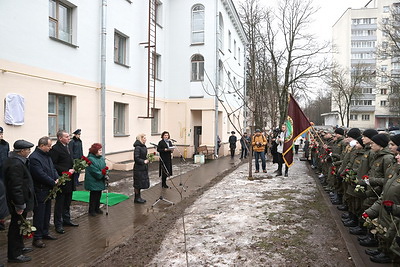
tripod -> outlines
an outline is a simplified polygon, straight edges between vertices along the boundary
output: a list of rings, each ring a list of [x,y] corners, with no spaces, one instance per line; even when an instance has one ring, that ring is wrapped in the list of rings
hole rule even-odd
[[[180,170],[179,175],[180,179],[179,181],[179,185],[177,186],[181,187],[186,193],[186,188],[182,181],[181,169],[178,170]],[[181,163],[186,162],[186,161],[181,152],[177,146],[175,146],[176,150],[178,151],[180,155]],[[181,168],[181,167],[182,166],[178,167]],[[172,142],[174,142],[173,140]]]
[[[153,208],[156,205],[161,201],[167,202],[168,203],[172,205],[174,205],[174,202],[168,200],[164,198],[162,194],[161,194],[159,198],[153,203],[151,207]],[[159,158],[162,165],[162,175],[164,172],[167,176],[167,178],[170,177],[170,174],[163,160],[160,155],[160,157]],[[157,145],[151,143],[153,146],[158,147]]]

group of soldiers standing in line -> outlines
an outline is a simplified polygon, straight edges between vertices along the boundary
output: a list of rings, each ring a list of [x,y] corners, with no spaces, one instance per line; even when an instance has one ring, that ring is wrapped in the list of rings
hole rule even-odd
[[[341,218],[344,226],[349,227],[349,234],[358,235],[359,245],[369,248],[364,251],[370,256],[370,260],[377,263],[399,262],[400,256],[400,134],[391,136],[385,132],[378,133],[375,129],[367,129],[362,132],[357,128],[350,129],[346,134],[343,128],[337,128],[333,131],[320,131],[312,136],[310,142],[311,159],[312,167],[317,170],[321,182],[324,188],[329,194],[332,204],[336,205],[339,210],[343,211]]]

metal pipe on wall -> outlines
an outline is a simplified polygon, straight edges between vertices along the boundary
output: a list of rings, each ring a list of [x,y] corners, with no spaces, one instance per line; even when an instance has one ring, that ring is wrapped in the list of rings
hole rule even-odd
[[[106,95],[105,97],[106,91],[106,38],[107,30],[106,28],[107,24],[106,22],[107,0],[102,0],[101,26],[101,142],[103,147],[102,152],[102,156],[105,157],[106,148],[105,145],[105,133],[106,133],[105,129],[106,119],[105,121],[106,113]]]

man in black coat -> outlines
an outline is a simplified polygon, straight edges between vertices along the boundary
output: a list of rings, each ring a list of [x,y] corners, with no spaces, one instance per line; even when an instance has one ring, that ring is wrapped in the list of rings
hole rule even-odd
[[[3,129],[4,128],[0,127],[0,181],[3,181],[4,183],[4,179],[2,169],[3,164],[8,157],[9,149],[9,143],[3,139]],[[4,221],[5,215],[3,218],[0,214],[0,230],[5,230],[5,224],[4,226],[5,219]]]
[[[33,241],[33,246],[40,248],[44,248],[46,245],[42,239],[53,240],[57,239],[49,234],[49,230],[51,211],[51,199],[47,199],[51,189],[54,187],[59,177],[55,169],[51,158],[48,152],[49,152],[52,146],[52,140],[46,136],[39,139],[38,146],[33,153],[29,156],[30,164],[30,171],[33,179],[36,198],[37,202],[34,208],[33,224],[36,228],[36,230]]]
[[[18,140],[13,144],[14,150],[10,154],[9,158],[4,162],[3,169],[5,182],[7,202],[11,217],[8,233],[8,262],[26,262],[31,260],[31,258],[22,254],[32,251],[32,248],[25,248],[22,235],[20,232],[20,224],[22,220],[25,220],[28,212],[33,210],[35,198],[33,183],[31,175],[29,171],[29,162],[27,158],[30,153],[33,144],[24,140]]]
[[[61,191],[57,194],[55,203],[54,208],[54,222],[55,228],[57,233],[64,234],[65,232],[63,225],[70,226],[80,226],[77,224],[72,222],[70,216],[70,207],[72,199],[72,192],[76,189],[75,185],[73,181],[66,181],[65,185],[61,186]],[[70,137],[68,133],[63,130],[57,131],[57,141],[56,143],[49,152],[51,158],[59,176],[61,176],[63,172],[67,172],[74,173],[73,166],[73,159],[68,148],[68,145],[70,141]]]
[[[230,150],[231,154],[231,158],[234,158],[235,151],[236,147],[237,137],[235,136],[235,132],[233,131],[231,131],[231,136],[230,136],[228,141],[229,141]]]
[[[9,214],[7,205],[6,196],[5,188],[2,180],[0,180],[0,218],[5,218]],[[4,266],[1,262],[0,265],[2,267]]]
[[[78,129],[73,132],[73,134],[74,136],[68,145],[70,152],[72,155],[73,159],[81,159],[83,155],[83,149],[81,137],[81,129]],[[73,175],[73,179],[75,183],[75,185],[81,185],[80,181],[79,183],[79,178],[80,174],[79,172],[75,172]]]

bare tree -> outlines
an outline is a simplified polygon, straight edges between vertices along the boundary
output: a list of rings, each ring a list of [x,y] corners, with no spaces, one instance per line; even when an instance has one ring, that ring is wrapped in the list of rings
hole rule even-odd
[[[328,83],[332,89],[332,94],[333,104],[337,109],[341,121],[341,125],[349,127],[350,117],[350,109],[352,105],[356,110],[357,102],[360,101],[364,101],[357,98],[362,94],[362,89],[370,87],[374,83],[375,77],[375,69],[371,68],[371,65],[359,63],[352,66],[351,70],[347,70],[337,65],[333,68],[331,77]]]

